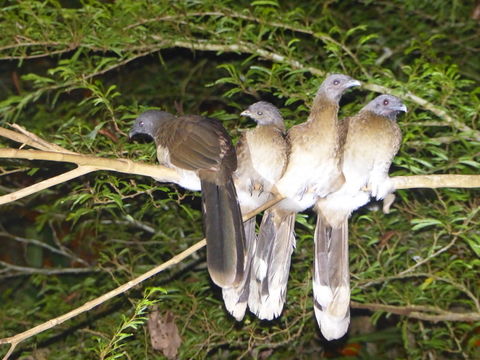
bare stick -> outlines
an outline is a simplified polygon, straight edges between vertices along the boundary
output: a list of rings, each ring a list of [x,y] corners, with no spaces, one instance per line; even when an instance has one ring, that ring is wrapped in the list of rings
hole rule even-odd
[[[443,188],[447,187],[454,188],[476,188],[480,187],[480,175],[450,175],[447,174],[443,175],[425,175],[403,176],[392,177],[396,189],[428,188]]]
[[[383,311],[425,321],[430,321],[434,322],[445,321],[471,322],[480,321],[480,313],[476,312],[464,313],[452,312],[441,309],[434,308],[415,305],[405,306],[396,306],[381,304],[364,304],[352,301],[351,304],[352,308],[362,309],[366,309],[374,311]]]
[[[45,275],[66,274],[71,274],[86,273],[97,272],[100,270],[88,267],[89,268],[46,268],[48,269],[41,268],[37,268],[20,266],[7,263],[3,261],[0,261],[0,265],[5,267],[6,270],[11,270],[17,272],[21,274],[41,274]]]
[[[268,201],[258,208],[252,211],[247,213],[243,215],[245,221],[249,219],[259,213],[273,206],[279,202],[284,199],[284,197],[280,195],[276,195],[274,198]]]
[[[56,144],[47,142],[47,141],[39,137],[35,134],[30,132],[23,127],[17,124],[12,124],[11,127],[15,129],[19,132],[26,136],[27,138],[32,140],[34,142],[30,146],[45,150],[52,151],[67,153],[74,153]]]
[[[26,339],[39,333],[52,328],[82,313],[90,310],[95,307],[112,298],[127,291],[138,284],[180,262],[206,245],[206,240],[203,239],[198,242],[166,262],[156,267],[134,279],[99,297],[86,303],[83,305],[65,314],[11,337],[0,339],[0,344],[11,344],[10,348],[3,360],[7,360],[17,345]],[[260,208],[242,217],[244,221],[248,219],[263,210]],[[276,199],[277,203],[281,198]]]
[[[28,145],[34,147],[38,149],[47,151],[50,150],[48,147],[44,146],[41,144],[36,143],[34,140],[27,136],[11,130],[6,129],[2,127],[0,127],[0,136],[5,137],[12,140],[22,144]]]
[[[136,278],[101,296],[84,304],[84,305],[56,318],[50,320],[44,323],[11,337],[0,339],[0,344],[11,344],[11,347],[9,351],[3,359],[3,360],[7,360],[13,350],[18,344],[26,339],[39,333],[52,328],[82,313],[90,310],[95,307],[116,296],[125,292],[149,278],[180,262],[206,245],[205,239],[203,239],[166,262],[156,267]]]
[[[83,262],[86,266],[90,265],[82,259],[76,256],[73,253],[65,251],[67,250],[62,248],[57,248],[39,240],[31,238],[26,238],[14,235],[8,232],[0,230],[0,236],[8,238],[18,242],[34,246],[40,247],[49,251],[69,258],[75,261]]]
[[[33,150],[22,150],[10,148],[0,149],[0,158],[20,158],[32,160],[45,160],[76,163],[79,168],[58,176],[43,181],[21,190],[0,197],[0,204],[7,203],[57,184],[96,170],[106,170],[152,177],[161,182],[178,182],[179,177],[175,170],[159,165],[152,165],[138,162],[134,162],[128,159],[110,159],[73,153],[62,153],[49,151]],[[480,187],[480,175],[418,175],[414,176],[401,176],[392,178],[396,189],[427,188],[454,187],[459,188],[473,188]],[[277,197],[262,206],[264,211],[282,199]]]
[[[138,162],[134,162],[128,159],[109,159],[100,157],[71,153],[61,153],[48,151],[30,150],[21,150],[10,148],[0,149],[0,158],[20,158],[32,160],[45,160],[76,163],[78,165],[82,165],[95,167],[99,170],[108,170],[137,175],[141,175],[153,177],[164,182],[174,182],[178,181],[178,175],[175,170],[158,165],[154,165]],[[396,189],[427,188],[456,187],[459,188],[473,188],[480,187],[480,175],[416,175],[412,176],[400,176],[392,178]]]
[[[153,165],[121,158],[119,159],[112,159],[73,153],[63,153],[50,151],[30,150],[22,150],[11,148],[2,148],[0,151],[0,158],[18,158],[32,160],[43,160],[74,163],[78,165],[89,166],[97,168],[97,170],[105,170],[114,171],[136,175],[140,175],[149,176],[157,179],[161,182],[177,182],[179,177],[175,170],[159,165]]]
[[[57,176],[39,182],[32,185],[6,195],[0,196],[0,205],[15,201],[19,199],[40,191],[55,185],[65,182],[77,177],[84,175],[93,171],[97,170],[97,168],[89,166],[80,166],[73,170],[69,171]]]

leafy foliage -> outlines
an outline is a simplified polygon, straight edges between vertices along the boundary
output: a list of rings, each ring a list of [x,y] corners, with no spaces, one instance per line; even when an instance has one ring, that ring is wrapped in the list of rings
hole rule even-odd
[[[256,99],[266,99],[280,106],[289,126],[305,120],[313,95],[327,72],[345,72],[365,82],[364,90],[349,93],[342,103],[341,116],[351,115],[378,92],[389,91],[405,99],[410,112],[400,119],[404,140],[392,170],[393,175],[454,173],[475,175],[480,167],[479,29],[473,2],[400,0],[316,1],[278,2],[274,0],[243,1],[217,0],[200,1],[22,1],[6,0],[2,6],[0,49],[2,126],[14,121],[50,141],[77,152],[155,162],[152,145],[127,143],[126,134],[133,118],[141,111],[155,106],[176,113],[207,113],[221,119],[234,138],[250,123],[236,114]],[[154,302],[175,313],[183,341],[180,358],[235,358],[239,357],[306,358],[317,356],[339,357],[354,353],[359,358],[475,358],[479,353],[479,324],[470,322],[432,322],[409,316],[412,308],[424,314],[457,312],[480,313],[478,275],[480,265],[479,196],[478,190],[443,189],[399,191],[393,210],[388,216],[366,207],[354,215],[351,222],[351,261],[353,300],[362,304],[389,305],[407,310],[400,316],[382,312],[354,311],[350,337],[332,345],[322,341],[312,314],[311,279],[313,215],[308,212],[297,217],[297,248],[294,254],[286,308],[281,318],[272,322],[260,322],[251,315],[238,324],[224,311],[219,290],[209,281],[204,265],[204,252],[199,252],[192,260],[147,282],[144,286],[162,286],[167,293],[135,291],[36,337],[18,350],[17,357],[43,352],[51,359],[156,358],[144,330],[146,307]],[[83,269],[76,274],[24,273],[6,267],[1,271],[0,299],[0,337],[8,336],[64,313],[165,261],[202,237],[198,195],[151,179],[108,173],[95,173],[1,207],[0,234],[3,246],[0,259],[3,263],[44,270]],[[12,191],[67,170],[70,166],[43,162],[1,160],[1,192]]]

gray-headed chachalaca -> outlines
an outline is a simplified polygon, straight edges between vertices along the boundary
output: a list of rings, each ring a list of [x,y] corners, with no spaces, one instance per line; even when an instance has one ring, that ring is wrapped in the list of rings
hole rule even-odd
[[[327,77],[320,86],[314,99],[309,117],[306,122],[292,127],[288,132],[287,138],[290,148],[287,167],[282,177],[276,184],[277,191],[286,198],[265,213],[260,228],[258,243],[265,244],[263,252],[255,251],[252,267],[252,271],[261,286],[261,296],[259,301],[251,296],[249,300],[249,306],[259,318],[269,320],[279,316],[284,305],[292,251],[295,246],[294,224],[296,212],[302,211],[314,205],[317,199],[337,190],[343,184],[343,176],[340,169],[340,126],[337,116],[341,97],[349,87],[361,85],[358,81],[348,76],[340,74],[334,74]]]
[[[354,116],[343,120],[341,144],[343,144],[342,171],[345,181],[340,189],[317,202],[316,209],[318,214],[315,235],[315,257],[313,281],[314,303],[315,314],[322,333],[327,340],[339,339],[346,333],[350,320],[350,285],[348,251],[348,218],[352,211],[367,203],[371,196],[379,201],[394,190],[392,182],[388,176],[389,167],[400,146],[401,134],[396,118],[399,113],[407,111],[406,106],[396,97],[389,95],[381,95],[370,102]]]
[[[287,162],[287,144],[285,138],[285,126],[280,111],[272,104],[261,100],[249,106],[241,115],[251,117],[258,125],[254,128],[243,132],[237,145],[236,151],[238,160],[238,167],[234,175],[238,198],[243,213],[245,214],[258,208],[271,199],[275,195],[274,185],[282,175]],[[237,286],[223,288],[223,296],[226,308],[238,321],[243,319],[249,298],[250,291],[254,291],[259,297],[256,281],[250,278],[251,262],[255,252],[263,252],[265,244],[256,243],[255,225],[256,225],[255,217],[244,222],[247,248],[246,275],[243,282]],[[249,285],[252,280],[254,289]]]
[[[169,113],[155,110],[150,110],[141,114],[135,121],[129,134],[131,138],[138,135],[146,135],[154,139],[157,149],[157,158],[162,165],[176,169],[181,178],[179,184],[189,189],[198,190],[200,185],[202,193],[202,205],[204,228],[207,241],[207,264],[210,275],[214,283],[221,287],[232,286],[240,283],[244,279],[246,250],[245,237],[241,213],[232,176],[237,166],[237,161],[235,151],[229,136],[219,121],[215,119],[193,115],[176,117]]]

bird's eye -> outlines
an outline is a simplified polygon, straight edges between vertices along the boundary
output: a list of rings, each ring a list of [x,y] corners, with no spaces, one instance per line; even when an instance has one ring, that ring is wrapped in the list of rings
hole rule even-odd
[[[338,80],[334,80],[333,83],[335,85],[339,85],[340,81]]]
[[[386,106],[389,104],[389,100],[385,99],[383,102],[383,105]]]
[[[257,115],[262,116],[263,114],[263,112],[262,111],[258,111],[257,114]]]

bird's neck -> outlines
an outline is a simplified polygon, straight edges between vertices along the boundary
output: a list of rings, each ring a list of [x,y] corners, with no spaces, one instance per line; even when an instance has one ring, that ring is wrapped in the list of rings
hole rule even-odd
[[[334,128],[338,127],[338,113],[339,107],[338,102],[328,99],[325,95],[321,94],[317,94],[312,105],[312,108],[308,120],[309,123],[314,126],[318,126],[324,129],[332,127]]]
[[[273,124],[258,124],[257,127],[258,131],[261,132],[265,132],[278,131],[282,133],[285,133],[285,125],[282,123],[279,124],[277,123]]]

